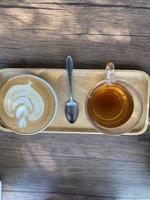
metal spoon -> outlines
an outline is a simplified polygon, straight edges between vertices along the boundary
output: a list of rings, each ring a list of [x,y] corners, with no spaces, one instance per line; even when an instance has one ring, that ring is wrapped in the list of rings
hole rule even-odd
[[[69,100],[66,102],[65,107],[65,114],[67,119],[70,123],[74,123],[77,119],[79,113],[79,109],[78,104],[73,98],[72,89],[72,79],[73,65],[73,61],[71,56],[67,56],[66,61],[66,65],[68,74],[69,88]]]

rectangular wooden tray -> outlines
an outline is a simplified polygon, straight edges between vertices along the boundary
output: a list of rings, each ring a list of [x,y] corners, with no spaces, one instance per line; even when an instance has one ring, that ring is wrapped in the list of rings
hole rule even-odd
[[[55,89],[58,95],[59,103],[59,107],[58,112],[54,121],[43,133],[64,133],[95,134],[99,134],[93,127],[87,119],[85,112],[85,103],[86,97],[89,91],[99,82],[105,79],[105,70],[79,69],[74,69],[73,78],[73,90],[75,98],[78,101],[80,110],[78,119],[74,125],[68,123],[65,117],[64,110],[64,106],[66,101],[68,97],[68,86],[67,73],[65,69],[52,69],[22,68],[9,68],[5,69],[0,69],[0,86],[9,78],[21,74],[34,74],[39,76],[43,78],[49,82]],[[134,129],[130,132],[124,135],[138,135],[143,134],[146,130],[148,126],[149,99],[149,76],[145,72],[136,70],[116,70],[116,78],[124,80],[131,84],[138,90],[142,97],[144,104],[144,108],[143,113],[141,119]],[[0,130],[8,132],[12,132],[1,125],[0,126]]]

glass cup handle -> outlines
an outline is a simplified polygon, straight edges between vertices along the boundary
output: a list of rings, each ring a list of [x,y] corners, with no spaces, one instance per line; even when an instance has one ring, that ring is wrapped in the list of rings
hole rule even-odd
[[[114,63],[110,62],[106,64],[106,69],[105,67],[106,75],[106,82],[109,83],[115,82],[115,68]]]

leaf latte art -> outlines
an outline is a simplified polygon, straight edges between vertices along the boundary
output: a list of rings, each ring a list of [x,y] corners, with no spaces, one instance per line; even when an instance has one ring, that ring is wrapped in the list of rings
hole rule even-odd
[[[9,88],[9,89],[7,92],[6,97],[4,103],[4,109],[8,116],[14,118],[15,116],[18,121],[18,124],[19,128],[23,128],[27,126],[28,126],[28,121],[35,121],[41,118],[44,112],[45,107],[44,105],[44,101],[41,95],[33,88],[31,83],[26,83],[28,84],[21,84],[15,85]]]

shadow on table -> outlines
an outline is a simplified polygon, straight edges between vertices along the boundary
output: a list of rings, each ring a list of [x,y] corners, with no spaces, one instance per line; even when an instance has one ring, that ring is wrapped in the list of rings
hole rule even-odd
[[[40,134],[32,136],[19,136],[12,134],[1,133],[0,138],[0,150],[1,154],[0,159],[0,170],[4,187],[4,190],[29,192],[33,192],[33,200],[36,192],[51,196],[42,199],[45,200],[55,199],[57,200],[62,199],[69,200],[69,198],[81,200],[88,199],[98,200],[114,199],[112,200],[131,198],[149,198],[150,172],[150,135],[145,135],[134,137],[128,136],[112,137],[89,135],[46,134]]]
[[[107,200],[111,194],[112,199],[116,199],[118,189],[116,186],[117,177],[113,173],[113,166],[110,160],[88,157],[84,151],[84,145],[86,147],[86,142],[91,141],[86,138],[85,144],[82,143],[82,147],[78,146],[78,141],[80,144],[80,139],[75,136],[73,140],[65,134],[62,138],[62,134],[58,135],[52,134],[53,135],[42,134],[31,136],[19,136],[12,134],[1,133],[0,138],[0,149],[1,153],[0,160],[0,173],[2,174],[3,188],[4,190],[23,192],[29,192],[33,193],[32,199],[34,199],[34,193],[45,193],[46,197],[48,192],[50,197],[45,200],[56,199],[57,200],[62,199],[69,200],[69,198],[74,199],[91,199]],[[67,138],[68,138],[71,143],[67,145]],[[59,194],[53,198],[51,197],[55,194]],[[73,142],[75,146],[72,148]],[[85,140],[82,137],[82,142]],[[61,195],[64,198],[60,198]]]
[[[13,6],[4,6],[5,9],[1,9],[1,21],[6,23],[1,23],[1,31],[0,35],[1,41],[1,50],[0,59],[2,67],[40,67],[61,68],[65,68],[65,57],[70,53],[74,58],[75,64],[75,68],[104,68],[106,63],[110,60],[114,61],[117,68],[142,69],[149,73],[149,36],[147,35],[148,29],[148,10],[146,9],[138,13],[136,9],[132,9],[133,3],[132,6],[115,2],[113,5],[100,3],[94,0],[89,0],[82,3],[66,3],[62,0],[54,1],[54,0],[48,3],[39,3],[31,4],[24,1],[20,2],[20,4],[14,3]],[[143,23],[139,23],[143,19]]]

